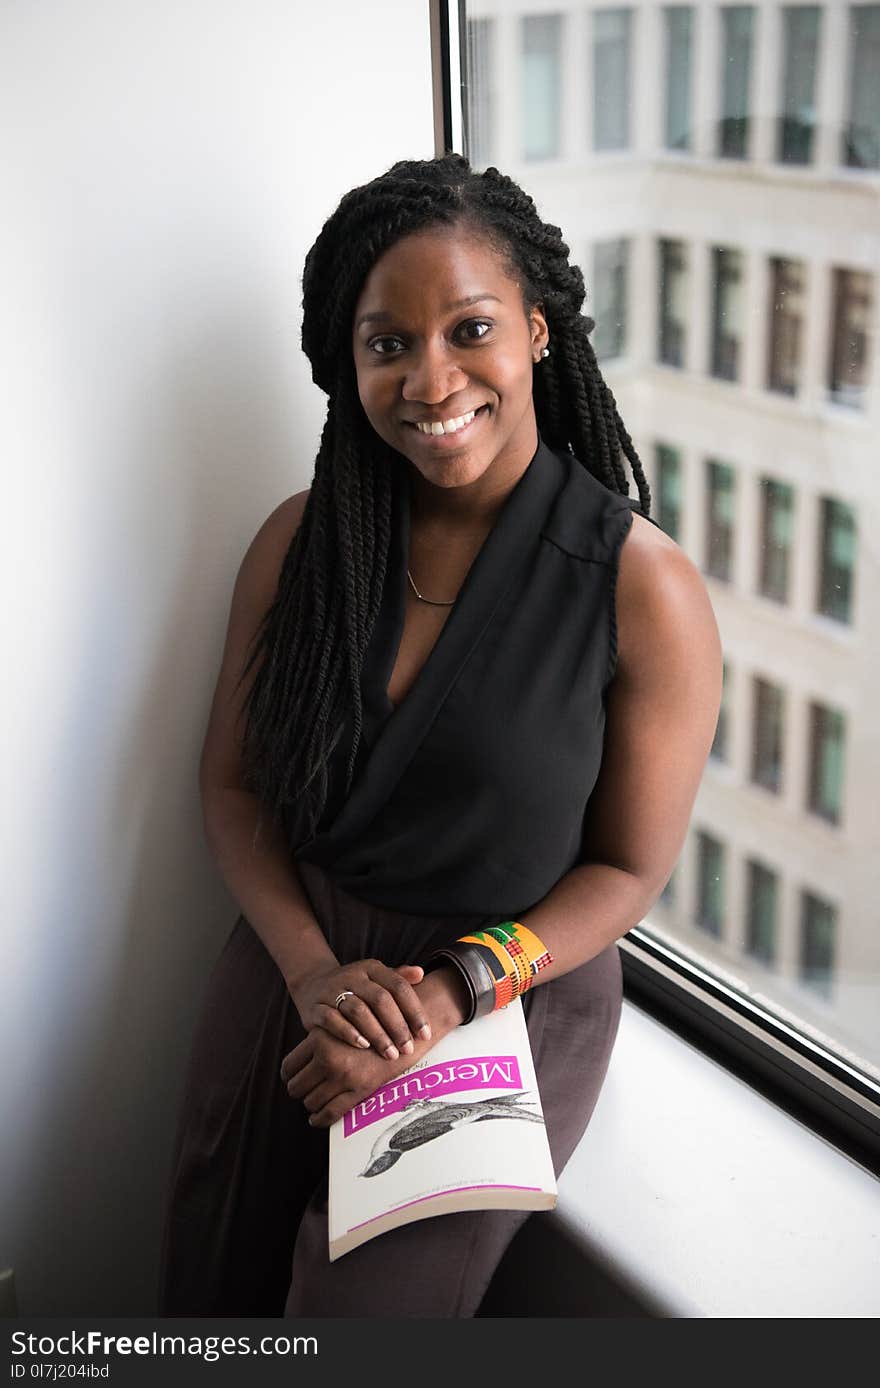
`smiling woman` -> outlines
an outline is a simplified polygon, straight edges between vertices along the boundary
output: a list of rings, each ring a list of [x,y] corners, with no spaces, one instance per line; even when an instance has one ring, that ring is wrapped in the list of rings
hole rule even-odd
[[[434,512],[432,494],[439,487],[452,490],[453,515],[490,513],[522,473],[537,447],[537,430],[532,393],[533,365],[540,360],[550,334],[539,305],[525,313],[521,289],[485,237],[456,227],[436,229],[405,237],[381,257],[368,275],[356,306],[353,350],[359,397],[375,433],[414,464],[417,508]]]
[[[477,175],[459,155],[405,162],[344,197],[307,255],[302,344],[330,404],[310,490],[285,501],[265,522],[241,564],[200,770],[206,829],[221,872],[241,911],[213,972],[192,1055],[176,1146],[164,1241],[160,1311],[166,1315],[472,1316],[524,1212],[499,1210],[435,1217],[376,1238],[331,1265],[326,1242],[327,1126],[474,1016],[521,993],[557,1174],[585,1131],[607,1069],[620,1015],[621,973],[616,940],[645,914],[664,886],[680,849],[717,718],[721,685],[720,642],[705,587],[689,560],[647,517],[651,499],[641,466],[591,351],[582,277],[557,229],[541,221],[529,196],[493,167]],[[462,938],[497,930],[497,950]],[[623,459],[630,462],[640,501],[630,500]]]

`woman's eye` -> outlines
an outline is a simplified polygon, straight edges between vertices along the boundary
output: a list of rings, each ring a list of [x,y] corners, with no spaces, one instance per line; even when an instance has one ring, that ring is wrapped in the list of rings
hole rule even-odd
[[[400,339],[395,337],[388,336],[375,339],[370,343],[370,349],[380,355],[389,355],[390,353],[384,350],[383,344],[388,343],[400,343]]]
[[[463,329],[468,331],[472,329],[481,328],[486,330],[471,338],[472,341],[478,341],[482,339],[491,328],[492,324],[484,320],[471,320],[463,325]]]

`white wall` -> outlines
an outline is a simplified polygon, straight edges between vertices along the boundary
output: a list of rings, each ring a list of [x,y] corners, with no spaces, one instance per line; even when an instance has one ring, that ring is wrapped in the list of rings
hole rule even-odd
[[[162,1204],[183,1067],[207,970],[236,918],[203,844],[196,782],[197,762],[237,564],[258,525],[282,498],[309,483],[325,407],[299,348],[300,278],[305,251],[342,193],[402,157],[431,157],[433,145],[427,0],[384,0],[381,9],[357,0],[150,0],[3,0],[0,16],[0,128],[4,133],[0,262],[0,456],[3,472],[3,671],[0,706],[6,788],[2,801],[3,893],[0,939],[0,1267],[14,1264],[21,1315],[152,1314]]]

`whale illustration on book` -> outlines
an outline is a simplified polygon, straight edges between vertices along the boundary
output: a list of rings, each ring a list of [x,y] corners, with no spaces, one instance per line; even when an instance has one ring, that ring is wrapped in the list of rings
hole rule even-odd
[[[473,1123],[496,1119],[517,1119],[544,1124],[542,1115],[518,1104],[527,1096],[528,1090],[471,1102],[455,1102],[438,1099],[417,1099],[408,1104],[399,1118],[380,1133],[372,1149],[367,1167],[359,1175],[372,1178],[390,1169],[405,1152],[414,1150],[456,1129]]]

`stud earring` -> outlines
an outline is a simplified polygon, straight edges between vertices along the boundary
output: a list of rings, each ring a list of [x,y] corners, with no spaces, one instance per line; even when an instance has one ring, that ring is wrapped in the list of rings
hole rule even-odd
[[[542,359],[547,357],[550,355],[550,351],[549,347],[545,347],[542,351],[541,355]]]

